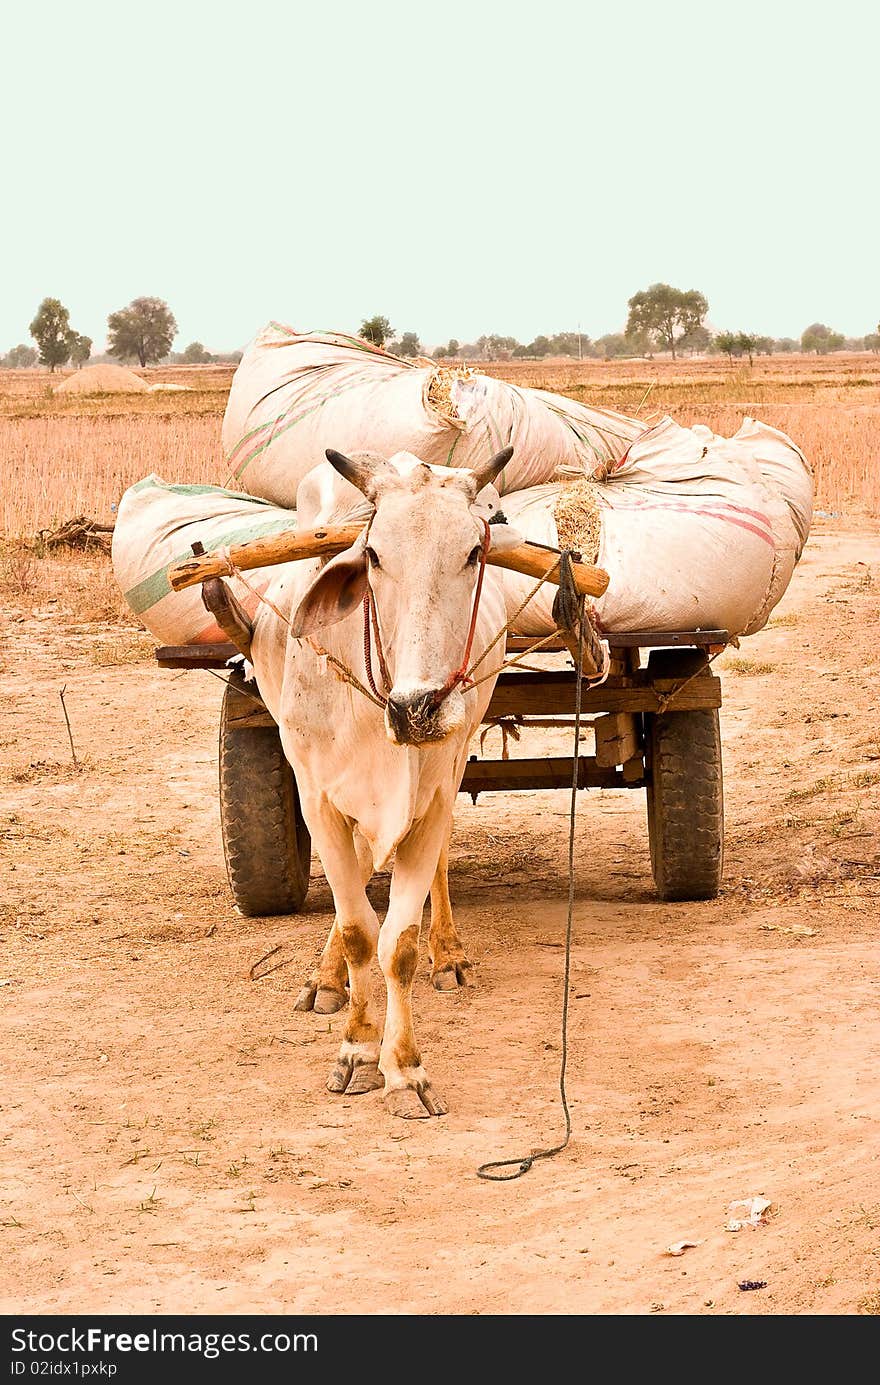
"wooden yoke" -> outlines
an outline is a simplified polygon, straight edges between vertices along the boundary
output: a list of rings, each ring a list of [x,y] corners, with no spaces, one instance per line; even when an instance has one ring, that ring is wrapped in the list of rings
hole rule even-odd
[[[208,554],[182,560],[169,568],[168,577],[172,590],[179,591],[213,578],[231,575],[231,566],[245,570],[321,556],[332,556],[349,548],[363,530],[363,523],[358,523],[276,534],[229,547],[228,558],[221,554]],[[516,547],[489,552],[486,562],[538,579],[546,574],[558,554],[558,550],[524,541]],[[581,596],[600,597],[607,589],[609,577],[602,569],[574,561],[571,565],[575,588]],[[559,585],[559,568],[547,580]]]

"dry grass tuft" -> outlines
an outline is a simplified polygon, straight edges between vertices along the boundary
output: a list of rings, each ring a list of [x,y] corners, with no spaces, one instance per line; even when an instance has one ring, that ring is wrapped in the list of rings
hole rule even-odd
[[[20,614],[48,613],[65,618],[71,624],[110,623],[130,627],[138,625],[116,584],[108,554],[96,550],[87,554],[63,551],[44,554],[39,545],[17,540],[0,544],[0,602],[6,603]]]
[[[96,665],[102,667],[111,667],[127,664],[152,662],[154,656],[156,641],[147,634],[140,635],[134,631],[125,633],[122,637],[94,643],[89,646],[88,657]]]
[[[11,775],[13,782],[20,784],[47,782],[64,782],[77,777],[90,763],[88,759],[79,757],[75,766],[71,761],[43,760],[33,761],[13,771]]]
[[[0,588],[14,600],[21,601],[33,600],[41,586],[41,572],[38,560],[32,549],[24,544],[18,543],[7,545],[0,553]]]
[[[745,676],[757,676],[764,675],[774,672],[776,667],[773,663],[742,657],[735,657],[727,656],[719,666],[722,671],[734,673]]]

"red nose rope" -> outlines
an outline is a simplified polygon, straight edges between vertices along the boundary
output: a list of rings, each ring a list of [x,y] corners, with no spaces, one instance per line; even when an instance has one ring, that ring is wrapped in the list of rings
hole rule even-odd
[[[468,671],[476,629],[485,570],[491,542],[490,526],[487,520],[481,519],[484,529],[478,574],[475,590],[470,623],[463,658],[460,667],[450,674],[442,687],[433,693],[433,704],[436,710],[457,686],[469,687],[475,685],[468,675]],[[373,593],[368,581],[364,602],[364,654],[367,679],[372,692],[383,706],[387,705],[387,698],[378,691],[372,671],[371,632],[374,637],[381,675],[386,692],[390,692],[392,685],[383,651]]]

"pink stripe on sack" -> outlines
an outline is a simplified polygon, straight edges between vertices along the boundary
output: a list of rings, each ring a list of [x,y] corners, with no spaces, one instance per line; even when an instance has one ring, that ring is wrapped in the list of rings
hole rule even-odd
[[[239,441],[235,446],[226,459],[226,464],[229,465],[235,460],[241,450],[247,445],[253,442],[260,434],[264,434],[267,430],[271,430],[277,421],[273,419],[257,426],[243,437]]]
[[[716,510],[702,507],[698,509],[690,506],[668,503],[657,504],[645,503],[631,508],[638,509],[640,513],[646,510],[671,511],[686,513],[700,518],[715,519],[744,529],[756,535],[774,549],[775,544],[769,523],[766,528],[761,528],[745,519],[739,518],[738,513],[750,514],[754,513],[746,510],[739,512],[732,506],[733,513],[720,513]],[[759,515],[759,521],[766,523]]]
[[[763,514],[740,507],[719,503],[708,505],[691,506],[678,502],[664,502],[658,505],[649,504],[646,508],[657,509],[666,509],[689,513],[699,516],[708,516],[743,523],[753,519],[766,532],[772,535],[772,524]]]
[[[692,504],[686,504],[680,499],[665,500],[659,499],[652,500],[639,495],[621,495],[615,508],[644,508],[661,509],[665,508],[686,510],[696,513],[718,513],[726,510],[738,515],[746,515],[771,528],[765,513],[721,499],[704,500],[696,496]]]

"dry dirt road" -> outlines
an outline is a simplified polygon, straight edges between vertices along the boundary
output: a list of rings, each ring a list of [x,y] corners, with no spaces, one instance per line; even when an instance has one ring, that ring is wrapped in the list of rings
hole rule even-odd
[[[433,993],[423,964],[416,985],[417,1024],[430,1072],[451,1103],[448,1118],[406,1125],[385,1115],[378,1097],[332,1098],[324,1089],[342,1020],[294,1014],[291,1004],[330,923],[330,895],[317,870],[304,915],[245,921],[230,907],[218,834],[215,751],[220,685],[202,672],[176,676],[124,658],[133,638],[123,627],[72,626],[61,602],[38,610],[4,609],[0,811],[3,1065],[0,1198],[3,1312],[147,1312],[843,1314],[880,1311],[880,984],[877,947],[880,852],[876,530],[831,520],[816,532],[773,626],[746,644],[743,664],[724,673],[727,855],[725,892],[714,903],[666,905],[652,897],[642,793],[585,793],[579,803],[569,1082],[574,1133],[569,1151],[506,1186],[477,1181],[475,1165],[555,1141],[562,1125],[557,1098],[567,800],[563,792],[460,801],[452,855],[457,917],[475,966],[476,987],[453,997]],[[761,1193],[773,1201],[773,1218],[758,1230],[725,1231],[729,1202]],[[251,964],[277,943],[290,963],[259,983],[248,979]],[[63,683],[82,769],[72,770],[58,692]],[[699,1243],[678,1259],[663,1250],[683,1237]],[[767,1281],[756,1293],[738,1290],[745,1279]]]

